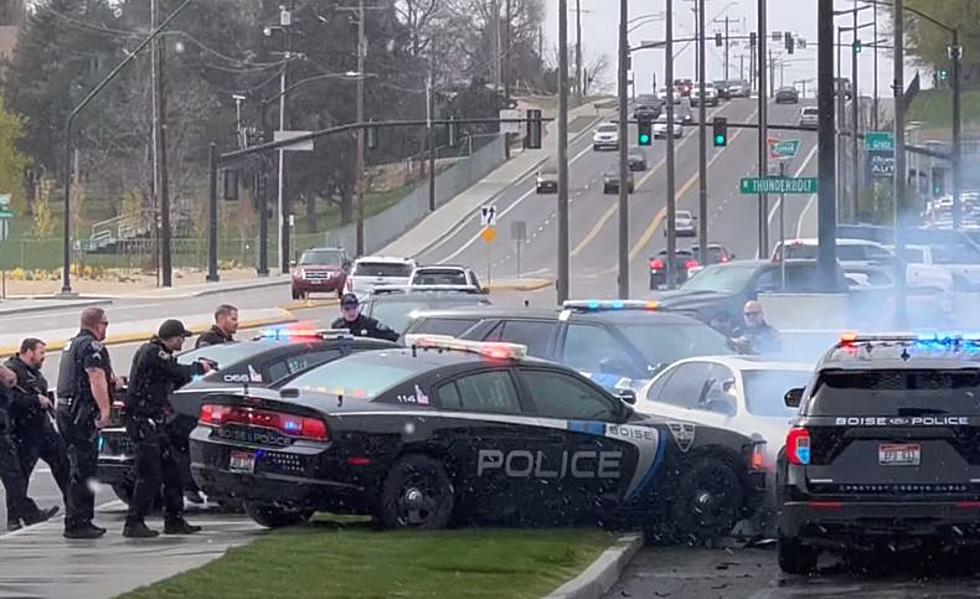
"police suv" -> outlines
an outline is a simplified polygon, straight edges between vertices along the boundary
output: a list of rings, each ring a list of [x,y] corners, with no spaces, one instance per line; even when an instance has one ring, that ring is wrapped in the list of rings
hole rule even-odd
[[[814,570],[820,550],[845,552],[920,546],[924,541],[939,540],[950,546],[978,542],[980,534],[980,338],[846,334],[818,363],[815,376],[805,389],[795,389],[786,394],[787,406],[800,406],[799,416],[788,433],[779,475],[782,510],[779,525],[779,563],[784,572],[804,574]]]
[[[284,327],[263,331],[250,341],[207,346],[180,354],[177,359],[180,364],[190,364],[202,358],[212,361],[218,366],[215,370],[175,391],[170,398],[174,413],[174,429],[185,438],[196,425],[203,397],[220,390],[268,386],[279,380],[308,368],[353,352],[394,346],[391,342],[367,338],[353,337],[346,331],[314,330]],[[124,401],[114,401],[112,425],[100,431],[97,479],[111,486],[118,497],[128,503],[134,482],[132,474],[133,458],[133,446],[124,424]]]
[[[251,389],[248,393],[220,393],[208,397],[191,438],[192,471],[204,491],[244,499],[247,513],[260,524],[271,528],[304,522],[314,511],[374,515],[387,528],[440,528],[472,519],[517,524],[571,523],[582,517],[640,525],[657,534],[695,540],[723,535],[758,505],[764,491],[764,472],[752,470],[753,456],[765,448],[749,437],[708,426],[636,415],[628,404],[636,401],[633,392],[625,389],[618,398],[576,372],[556,364],[526,358],[526,348],[515,344],[464,341],[444,336],[412,335],[404,348],[363,352],[308,370],[276,390]]]

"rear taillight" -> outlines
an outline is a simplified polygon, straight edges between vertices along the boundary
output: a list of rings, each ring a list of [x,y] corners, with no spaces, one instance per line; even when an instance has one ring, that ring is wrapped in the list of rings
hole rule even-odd
[[[764,441],[753,443],[752,452],[750,459],[750,466],[751,470],[759,472],[768,470],[768,461],[766,451],[767,443]]]
[[[792,428],[788,433],[786,443],[786,454],[790,464],[797,465],[808,465],[810,462],[810,436],[808,430],[804,428]]]
[[[690,270],[696,268],[700,266],[698,261],[693,259],[685,262],[685,269]]]
[[[206,404],[201,407],[199,422],[203,425],[218,428],[231,424],[275,430],[290,437],[325,442],[330,440],[329,428],[325,422],[319,419],[240,406]]]
[[[725,255],[721,257],[720,260],[722,263],[726,263],[730,261],[730,257],[726,255]]]
[[[651,270],[656,271],[663,270],[665,267],[665,263],[659,259],[655,259],[650,261],[650,266]]]

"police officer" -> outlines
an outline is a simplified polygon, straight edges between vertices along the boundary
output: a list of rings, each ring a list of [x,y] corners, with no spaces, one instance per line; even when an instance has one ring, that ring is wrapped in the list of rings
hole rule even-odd
[[[111,400],[110,395],[115,380],[108,352],[103,343],[109,323],[104,309],[90,306],[81,313],[80,330],[64,349],[60,364],[57,388],[59,400],[57,408],[57,422],[67,450],[70,474],[65,520],[64,537],[75,539],[91,539],[103,536],[107,530],[93,524],[95,496],[88,483],[96,476],[98,452],[97,442],[98,430],[108,425],[110,421]]]
[[[214,315],[215,323],[210,329],[198,338],[195,345],[195,349],[205,346],[236,342],[233,336],[237,331],[239,326],[238,315],[238,309],[232,305],[222,304],[216,310]]]
[[[779,352],[781,348],[779,332],[766,322],[761,304],[755,300],[749,300],[744,306],[743,312],[744,326],[741,330],[739,336],[733,339],[737,346],[744,351],[755,354],[770,354]]]
[[[179,320],[167,320],[160,327],[156,336],[139,348],[133,359],[129,380],[126,410],[126,428],[134,444],[136,481],[123,532],[124,537],[147,538],[158,536],[159,532],[146,527],[145,520],[162,485],[164,490],[165,534],[190,534],[200,531],[201,527],[190,525],[183,517],[182,479],[179,464],[174,454],[171,436],[166,429],[173,414],[169,396],[175,389],[191,381],[192,377],[211,371],[211,365],[203,360],[187,365],[179,364],[173,354],[181,349],[186,338],[192,335]]]
[[[8,515],[8,528],[12,530],[20,528],[22,523],[29,525],[47,520],[59,511],[57,506],[44,510],[39,509],[35,502],[27,496],[28,479],[24,477],[20,464],[18,449],[12,434],[12,426],[8,411],[11,401],[10,390],[16,386],[16,374],[5,366],[0,366],[0,480],[5,490]]]
[[[12,399],[9,412],[13,425],[12,435],[17,446],[22,473],[25,480],[29,481],[39,458],[47,464],[67,503],[68,485],[70,476],[66,448],[53,423],[54,403],[48,395],[48,382],[40,371],[45,359],[46,344],[38,338],[27,338],[22,343],[18,354],[7,361],[5,366],[15,373],[17,381],[12,391]],[[20,523],[8,517],[8,528],[18,529]],[[12,508],[8,503],[8,515]]]
[[[356,295],[352,293],[343,294],[340,303],[342,316],[332,323],[332,329],[346,329],[354,336],[370,337],[392,341],[397,341],[401,335],[373,318],[361,314],[359,301]]]

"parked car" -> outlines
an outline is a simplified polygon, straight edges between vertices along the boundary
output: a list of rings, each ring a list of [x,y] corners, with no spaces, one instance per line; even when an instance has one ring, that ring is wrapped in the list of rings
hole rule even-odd
[[[777,104],[788,103],[795,104],[799,102],[799,93],[795,87],[786,86],[778,89],[775,94],[775,103]]]
[[[291,283],[291,295],[294,300],[306,298],[312,293],[334,293],[341,296],[351,267],[351,259],[344,248],[334,247],[323,248],[312,248],[303,252],[292,272]]]
[[[422,289],[398,288],[378,289],[364,302],[363,313],[378,320],[397,332],[403,332],[418,312],[428,310],[489,306],[492,302],[486,294],[449,288],[431,287]]]
[[[618,169],[608,171],[604,174],[603,191],[604,194],[615,194],[619,193],[620,185],[620,175]],[[632,172],[628,172],[627,181],[627,190],[631,195],[634,191],[634,178]]]
[[[351,272],[346,281],[345,291],[356,295],[360,297],[369,295],[376,287],[391,286],[404,286],[409,284],[411,276],[417,265],[414,259],[392,257],[373,256],[360,258],[355,261]]]
[[[549,165],[544,167],[538,172],[536,180],[536,192],[540,194],[545,193],[557,193],[558,189],[558,169],[554,166]]]
[[[615,123],[602,123],[596,127],[593,136],[593,150],[598,151],[605,149],[617,150],[619,146],[619,125]]]
[[[430,289],[437,289],[443,291],[450,291],[454,290],[464,292],[487,294],[489,290],[482,286],[476,274],[471,268],[460,265],[441,265],[418,266],[413,272],[410,279],[409,289],[416,291]]]
[[[802,128],[816,130],[819,125],[819,109],[815,106],[805,106],[800,109],[799,122],[799,126]]]

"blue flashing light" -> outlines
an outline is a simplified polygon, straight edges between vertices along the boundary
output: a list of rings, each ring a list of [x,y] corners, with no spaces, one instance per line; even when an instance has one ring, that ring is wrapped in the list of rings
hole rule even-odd
[[[588,310],[593,311],[616,310],[656,310],[660,307],[656,301],[646,300],[594,300],[569,300],[563,303],[563,307],[568,310]]]
[[[302,430],[302,425],[299,421],[291,419],[287,419],[284,423],[284,427],[286,431],[293,432],[298,432]]]
[[[802,465],[809,465],[810,463],[811,454],[809,446],[801,444],[797,446],[796,451],[796,456],[799,461]]]

